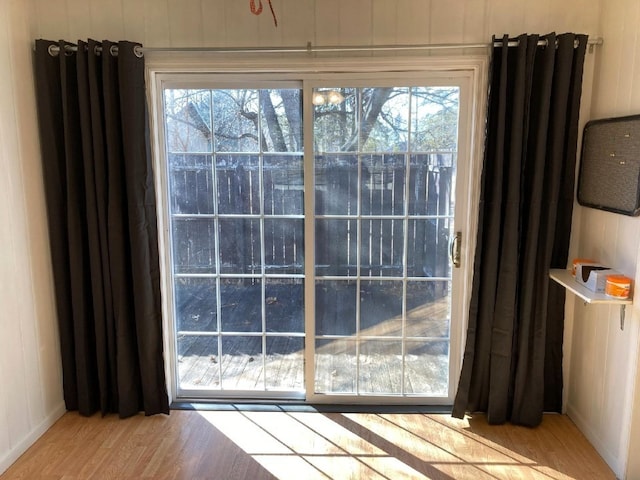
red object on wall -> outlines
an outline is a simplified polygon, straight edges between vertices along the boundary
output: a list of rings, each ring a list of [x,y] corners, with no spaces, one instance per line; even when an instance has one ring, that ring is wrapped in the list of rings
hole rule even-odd
[[[257,8],[256,5],[255,0],[250,0],[250,9],[253,14],[257,15],[261,14],[263,8],[262,4],[262,0],[258,0],[258,4]],[[272,5],[271,0],[268,0],[269,7],[271,11],[274,22],[274,25],[277,27],[278,24],[275,12]]]

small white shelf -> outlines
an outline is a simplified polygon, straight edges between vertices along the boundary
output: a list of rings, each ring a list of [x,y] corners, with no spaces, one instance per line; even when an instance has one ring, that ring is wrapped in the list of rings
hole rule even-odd
[[[624,323],[625,309],[626,305],[632,304],[632,299],[619,299],[613,298],[602,293],[597,293],[590,290],[577,282],[568,270],[562,269],[550,269],[549,274],[550,278],[555,281],[580,298],[586,303],[591,304],[611,304],[620,306],[620,322],[621,329],[624,329]]]
[[[632,299],[619,299],[613,298],[602,293],[597,293],[590,290],[578,283],[568,270],[562,269],[550,269],[549,274],[550,278],[557,282],[582,299],[587,303],[598,304],[612,304],[627,305],[632,304]]]

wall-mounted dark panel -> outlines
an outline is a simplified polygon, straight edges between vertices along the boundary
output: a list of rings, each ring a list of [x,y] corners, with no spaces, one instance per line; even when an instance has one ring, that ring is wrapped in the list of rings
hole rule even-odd
[[[578,201],[581,205],[631,216],[640,215],[640,115],[588,121],[584,129],[577,195]]]

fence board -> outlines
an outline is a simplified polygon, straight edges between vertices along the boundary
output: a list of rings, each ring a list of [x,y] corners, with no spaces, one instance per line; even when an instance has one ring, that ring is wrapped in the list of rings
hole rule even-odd
[[[264,267],[268,272],[303,273],[303,228],[301,219],[273,219],[268,216],[299,214],[303,212],[303,201],[301,160],[297,158],[273,157],[266,161],[262,172],[265,221],[261,232],[259,220],[242,218],[244,214],[260,214],[260,175],[258,157],[254,155],[220,155],[215,170],[218,207],[218,213],[238,215],[235,219],[223,218],[219,220],[219,244],[226,273],[261,273],[260,239],[264,241]],[[360,222],[361,246],[361,274],[365,276],[400,275],[405,244],[404,201],[405,190],[409,188],[408,209],[409,215],[449,216],[452,205],[452,155],[414,155],[411,159],[409,184],[405,185],[405,155],[365,155],[363,162],[360,195],[360,212],[364,215],[397,215],[396,219],[363,218]],[[212,272],[215,266],[214,233],[214,219],[198,219],[198,214],[213,214],[213,186],[212,157],[205,155],[174,155],[171,173],[172,203],[173,213],[195,215],[190,219],[173,219],[174,249],[177,271],[183,273]],[[350,219],[329,219],[316,221],[316,249],[317,263],[330,266],[317,270],[319,275],[355,275],[357,261],[355,257],[358,227],[358,170],[355,156],[335,156],[319,160],[316,211],[321,214],[351,215]],[[410,216],[407,231],[407,275],[412,276],[448,276],[450,272],[448,253],[450,218],[414,219]]]

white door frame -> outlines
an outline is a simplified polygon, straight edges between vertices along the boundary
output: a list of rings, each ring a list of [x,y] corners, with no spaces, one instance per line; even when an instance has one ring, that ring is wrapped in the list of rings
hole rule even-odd
[[[227,55],[205,53],[168,54],[164,52],[145,52],[147,88],[150,112],[151,141],[158,209],[159,252],[168,252],[169,227],[166,216],[168,210],[167,185],[164,158],[164,139],[160,122],[162,118],[162,94],[164,83],[179,76],[181,87],[201,84],[209,74],[228,74],[238,88],[247,80],[246,74],[263,77],[265,81],[300,80],[307,82],[334,80],[344,75],[353,78],[373,73],[381,77],[399,78],[408,75],[425,75],[430,78],[465,77],[469,85],[461,94],[460,104],[470,106],[460,114],[458,164],[467,160],[466,168],[458,168],[455,198],[464,198],[465,202],[456,202],[456,230],[462,233],[461,261],[463,266],[464,276],[454,273],[458,293],[456,303],[452,308],[460,320],[451,324],[450,347],[449,393],[446,397],[430,399],[432,404],[451,404],[457,387],[464,349],[472,280],[475,246],[478,227],[478,208],[483,154],[487,93],[488,55],[401,57],[357,57],[336,59],[274,56],[232,58]],[[168,290],[171,280],[169,258],[165,257],[160,260],[163,319],[163,333],[167,384],[170,401],[176,400],[176,375],[174,362],[175,350],[172,331],[173,307],[171,294]],[[358,397],[358,402],[373,403],[416,403],[416,398]],[[305,401],[333,403],[354,401],[352,397],[309,395]],[[313,177],[305,168],[305,190],[313,186]],[[305,89],[304,103],[310,104],[309,89]],[[305,289],[314,289],[313,282],[307,280]],[[305,370],[306,382],[313,380]],[[312,208],[306,202],[305,215]],[[313,262],[313,258],[305,258],[305,262]],[[310,122],[304,121],[305,129]],[[310,233],[305,229],[305,238]]]

